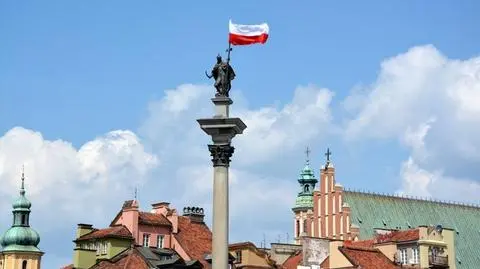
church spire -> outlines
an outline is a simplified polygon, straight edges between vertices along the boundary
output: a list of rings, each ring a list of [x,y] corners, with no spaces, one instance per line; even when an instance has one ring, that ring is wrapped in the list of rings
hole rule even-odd
[[[25,190],[24,183],[25,179],[24,170],[24,165],[22,165],[21,183],[20,194],[22,196],[26,195],[25,194]]]
[[[6,232],[0,240],[0,242],[3,247],[3,252],[10,251],[8,252],[27,251],[34,253],[42,253],[37,247],[40,241],[40,237],[38,233],[30,227],[29,219],[32,205],[30,201],[25,196],[25,178],[24,167],[22,167],[20,195],[12,204],[13,210],[13,223],[10,229],[6,231]]]
[[[299,177],[298,182],[300,186],[300,192],[298,193],[295,205],[294,210],[299,209],[309,208],[313,208],[313,193],[315,186],[318,181],[315,177],[313,171],[310,167],[310,154],[311,152],[308,146],[305,151],[306,156],[305,165],[301,172]]]

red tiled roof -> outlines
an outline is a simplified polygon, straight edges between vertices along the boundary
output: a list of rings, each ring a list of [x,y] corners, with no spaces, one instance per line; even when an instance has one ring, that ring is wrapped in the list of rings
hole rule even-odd
[[[241,266],[237,266],[236,268],[241,269],[270,269],[275,268],[271,266],[255,265],[239,265]]]
[[[136,251],[128,251],[128,254],[119,256],[119,259],[106,260],[102,261],[90,268],[91,269],[148,269],[150,268],[142,256]]]
[[[400,268],[390,260],[381,252],[377,249],[360,247],[345,246],[339,248],[343,255],[355,266],[361,266],[362,269],[397,269]]]
[[[251,242],[239,242],[235,243],[229,244],[229,249],[234,249],[246,247],[254,247],[256,248],[255,244]]]
[[[205,255],[211,253],[212,241],[212,234],[208,226],[204,223],[192,222],[188,217],[182,216],[178,216],[178,232],[175,237],[178,241],[186,253],[193,259],[199,260],[202,264],[207,265],[204,259]]]
[[[82,236],[76,240],[75,241],[104,238],[120,238],[133,239],[132,235],[129,230],[125,226],[121,225],[118,226],[113,226],[108,228],[102,229],[95,229],[91,232]]]
[[[282,266],[283,266],[284,269],[297,269],[297,266],[301,264],[303,260],[303,255],[302,251],[297,251],[297,252],[293,254],[288,258],[285,261]]]
[[[389,233],[385,234],[376,234],[375,239],[376,243],[395,242],[402,242],[418,240],[419,238],[419,230],[417,229],[412,229],[408,230],[398,231],[393,231]]]
[[[72,264],[65,266],[59,269],[74,269],[73,264]]]
[[[330,267],[329,262],[329,256],[327,256],[327,257],[320,265],[321,268],[328,268]]]
[[[171,222],[164,216],[165,215],[146,212],[139,212],[139,224],[150,225],[168,226],[172,226]]]
[[[373,239],[369,239],[367,240],[349,241],[345,241],[344,244],[345,246],[360,247],[373,248],[374,244],[375,244],[375,240]]]

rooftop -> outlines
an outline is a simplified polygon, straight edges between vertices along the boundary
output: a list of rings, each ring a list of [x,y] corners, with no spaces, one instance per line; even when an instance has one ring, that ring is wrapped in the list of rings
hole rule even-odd
[[[480,231],[477,226],[472,225],[472,223],[480,223],[480,207],[471,204],[453,203],[449,202],[401,196],[361,192],[357,191],[347,190],[343,192],[344,202],[348,203],[351,208],[351,219],[352,225],[357,225],[360,229],[360,239],[366,239],[374,237],[374,228],[407,229],[424,225],[438,225],[455,230],[456,265],[458,269],[475,269],[480,262],[480,248],[477,247],[480,240]]]

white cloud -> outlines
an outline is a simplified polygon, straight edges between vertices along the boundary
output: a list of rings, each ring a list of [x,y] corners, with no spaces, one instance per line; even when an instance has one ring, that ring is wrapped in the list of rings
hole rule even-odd
[[[328,132],[331,119],[330,103],[334,94],[330,90],[310,85],[296,88],[291,102],[279,108],[272,106],[267,106],[256,109],[249,108],[242,102],[232,104],[231,117],[239,117],[246,123],[247,128],[242,135],[234,138],[233,143],[236,148],[235,157],[235,162],[241,165],[248,165],[258,162],[268,161],[279,153],[283,154],[299,146],[303,147],[312,139],[317,139]],[[168,90],[165,98],[152,102],[149,106],[149,116],[140,129],[141,133],[146,135],[155,147],[171,158],[179,153],[183,154],[181,158],[201,158],[206,155],[206,146],[200,146],[211,142],[207,136],[200,130],[196,118],[212,117],[213,113],[213,105],[210,100],[214,92],[213,87],[189,85],[180,85],[176,90]],[[174,104],[179,105],[182,109],[170,113]],[[244,99],[238,91],[233,93],[236,99]],[[184,156],[186,151],[190,152],[189,156]],[[181,146],[178,142],[181,137]]]
[[[108,211],[118,206],[118,201],[131,191],[135,184],[141,184],[144,180],[147,173],[159,163],[157,157],[145,151],[138,137],[130,131],[113,131],[86,143],[77,150],[70,143],[60,140],[51,141],[44,139],[41,133],[19,127],[16,127],[7,132],[0,140],[0,177],[3,187],[0,191],[3,204],[11,200],[4,197],[17,197],[20,184],[21,166],[25,165],[27,197],[33,202],[33,217],[36,227],[43,230],[54,229],[64,225],[71,225],[76,221],[97,221],[103,218]],[[65,222],[51,222],[50,219],[63,215]]]
[[[291,103],[287,104],[280,109],[273,107],[266,107],[256,110],[239,109],[239,114],[248,126],[243,135],[234,141],[238,146],[238,157],[243,164],[248,164],[260,161],[269,160],[274,156],[299,147],[303,147],[314,138],[317,139],[329,133],[331,117],[330,106],[333,96],[333,92],[324,88],[319,88],[314,85],[310,85],[303,87],[301,86],[295,89],[293,98]]]
[[[356,114],[346,125],[345,136],[348,140],[358,140],[366,138],[391,138],[398,139],[412,151],[407,161],[403,163],[401,172],[403,192],[415,195],[433,195],[439,198],[454,198],[458,200],[478,199],[475,195],[468,196],[467,186],[474,190],[478,190],[478,162],[480,162],[480,106],[480,58],[473,58],[466,60],[449,59],[440,53],[434,46],[417,46],[404,53],[386,60],[382,63],[379,76],[373,84],[361,90],[357,89],[344,102],[345,109]]]

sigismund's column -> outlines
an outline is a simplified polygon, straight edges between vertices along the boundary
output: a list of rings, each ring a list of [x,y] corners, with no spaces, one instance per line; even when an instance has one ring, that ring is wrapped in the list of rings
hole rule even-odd
[[[243,132],[247,127],[240,118],[230,118],[229,113],[229,106],[234,102],[227,96],[230,89],[230,81],[234,78],[234,73],[228,63],[224,63],[218,55],[217,62],[212,73],[216,81],[223,82],[223,85],[216,83],[217,92],[216,97],[211,99],[215,107],[215,114],[212,118],[198,119],[201,129],[211,136],[213,144],[208,145],[214,168],[213,185],[213,214],[212,235],[213,239],[212,246],[212,269],[228,269],[229,259],[228,243],[229,229],[229,167],[230,159],[234,152],[234,147],[230,145],[234,136]],[[222,74],[222,71],[230,70]]]

